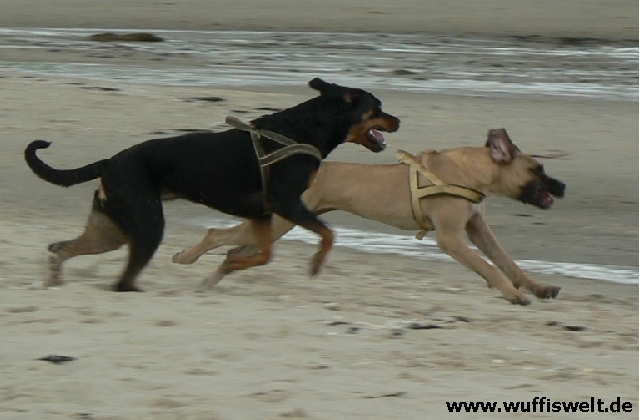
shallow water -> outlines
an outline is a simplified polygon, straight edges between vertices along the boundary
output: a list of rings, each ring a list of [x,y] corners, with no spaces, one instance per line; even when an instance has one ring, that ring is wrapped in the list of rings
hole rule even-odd
[[[160,43],[101,43],[89,41],[87,36],[101,31],[96,29],[16,29],[0,28],[0,68],[41,75],[60,75],[122,82],[212,86],[305,85],[310,78],[318,76],[367,88],[381,88],[463,95],[501,96],[548,95],[630,101],[638,101],[638,45],[574,43],[558,40],[547,44],[534,39],[502,38],[466,38],[417,34],[382,34],[209,31],[152,31],[166,40]],[[43,49],[47,62],[34,62],[20,56],[20,50]]]

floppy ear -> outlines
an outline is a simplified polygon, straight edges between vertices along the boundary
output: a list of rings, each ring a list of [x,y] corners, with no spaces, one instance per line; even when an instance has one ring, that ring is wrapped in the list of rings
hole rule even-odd
[[[502,129],[492,129],[488,131],[486,147],[489,147],[491,152],[491,156],[494,162],[501,163],[510,163],[516,155],[518,150],[509,137],[505,129],[501,128]]]
[[[320,78],[317,77],[308,82],[309,87],[310,87],[322,93],[324,93],[330,85],[330,84],[326,82]]]
[[[352,103],[356,99],[358,95],[357,90],[353,89],[349,89],[333,83],[326,82],[319,78],[314,78],[309,82],[309,86],[314,89],[319,91],[321,95],[329,98],[340,99],[347,103]]]
[[[350,90],[343,94],[343,100],[347,103],[352,103],[356,100],[358,95],[356,91]]]

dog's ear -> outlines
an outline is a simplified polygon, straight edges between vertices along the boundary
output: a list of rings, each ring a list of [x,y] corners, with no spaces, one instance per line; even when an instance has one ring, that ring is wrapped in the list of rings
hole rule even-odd
[[[352,103],[356,100],[358,96],[358,92],[354,90],[349,90],[341,96],[346,103]]]
[[[317,77],[308,82],[309,87],[310,87],[318,91],[323,94],[324,93],[330,88],[331,84],[326,82],[320,78]]]
[[[322,96],[329,97],[327,98],[341,99],[347,103],[352,103],[358,98],[358,93],[356,89],[349,89],[333,83],[326,82],[319,78],[314,78],[307,84],[312,88],[320,92]]]
[[[512,142],[504,128],[492,129],[488,131],[486,146],[490,148],[492,159],[498,163],[510,163],[515,157],[517,155],[518,149]]]

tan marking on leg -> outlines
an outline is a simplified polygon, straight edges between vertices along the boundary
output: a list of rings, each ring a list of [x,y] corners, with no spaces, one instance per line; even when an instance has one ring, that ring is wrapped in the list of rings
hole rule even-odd
[[[221,267],[227,274],[233,271],[242,270],[250,267],[267,264],[270,260],[272,256],[272,246],[271,223],[271,219],[267,220],[260,220],[250,219],[251,224],[256,243],[260,250],[260,253],[245,255],[241,252],[229,255]]]
[[[334,233],[328,228],[323,227],[316,232],[321,236],[320,246],[320,250],[315,254],[312,260],[311,273],[313,275],[317,275],[325,261],[329,252],[332,248],[334,241]]]

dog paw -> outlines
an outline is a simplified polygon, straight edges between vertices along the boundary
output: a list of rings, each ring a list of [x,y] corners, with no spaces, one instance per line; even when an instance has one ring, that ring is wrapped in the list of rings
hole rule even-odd
[[[202,290],[212,290],[219,282],[225,275],[229,274],[229,273],[222,271],[218,270],[217,272],[205,278],[200,285],[199,289]]]
[[[173,255],[172,260],[173,263],[182,264],[190,264],[194,263],[197,259],[198,258],[189,258],[188,253],[187,255],[186,250],[183,250]]]
[[[311,276],[315,276],[319,274],[322,266],[323,260],[321,257],[320,253],[316,253],[312,258],[311,268],[310,272]]]
[[[54,289],[59,287],[63,285],[63,281],[60,279],[49,279],[44,282],[43,287],[45,289]]]
[[[119,292],[142,292],[142,289],[141,289],[133,284],[127,283],[122,283],[118,282],[120,283],[115,284],[113,288],[114,291]]]
[[[523,306],[527,306],[531,304],[532,303],[531,300],[524,298],[518,298],[516,299],[511,301],[512,304],[517,304]]]
[[[505,298],[513,304],[517,304],[523,306],[527,306],[531,304],[532,302],[523,294],[519,292],[515,293],[515,294],[508,296],[505,295]]]
[[[195,291],[198,292],[205,292],[213,290],[214,286],[207,280],[209,279],[205,279],[196,287]]]
[[[562,287],[547,285],[537,285],[532,291],[535,295],[537,297],[541,299],[551,299],[557,297]]]

